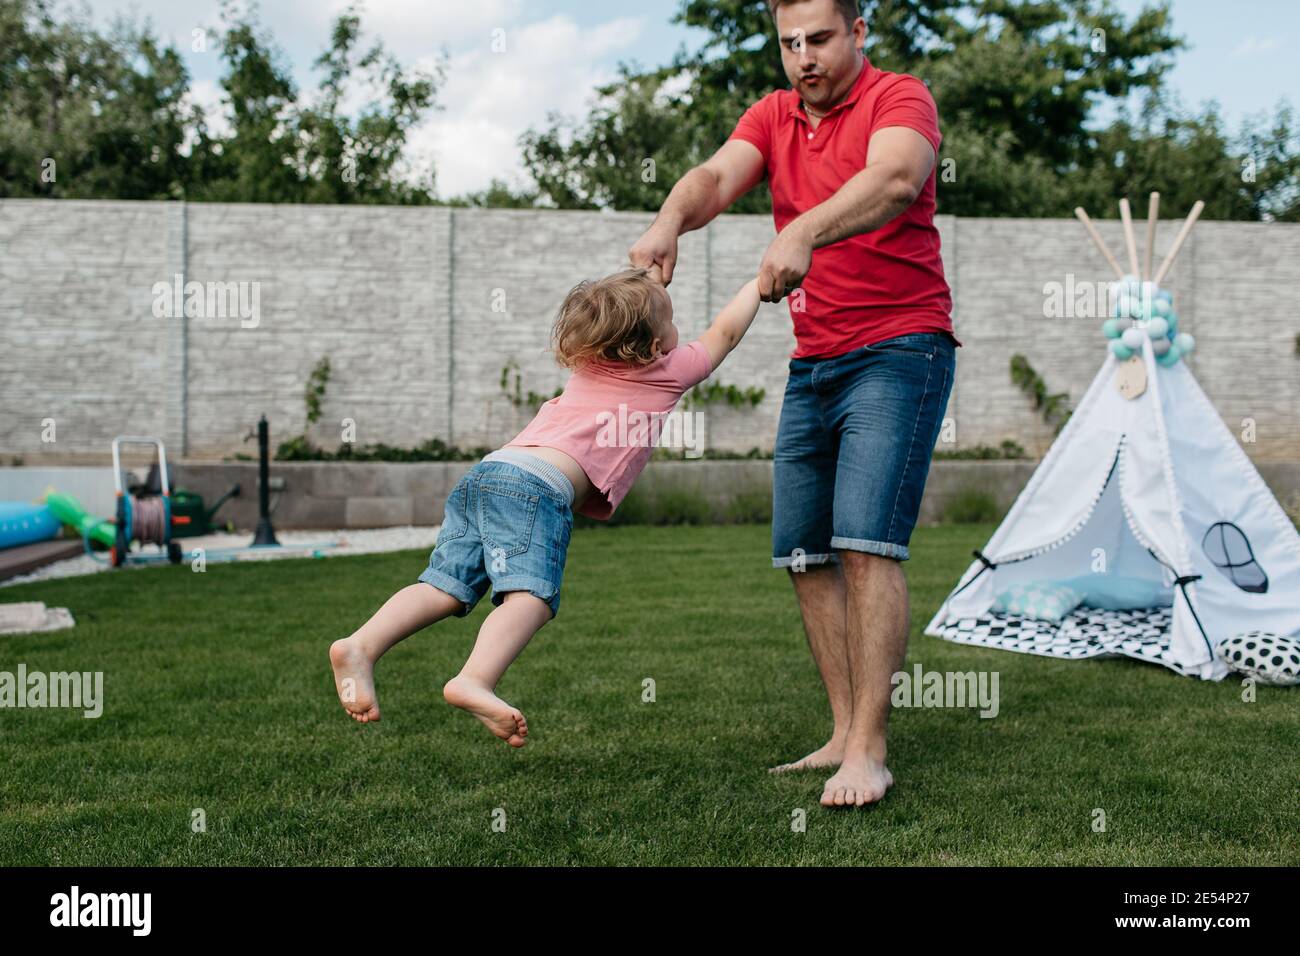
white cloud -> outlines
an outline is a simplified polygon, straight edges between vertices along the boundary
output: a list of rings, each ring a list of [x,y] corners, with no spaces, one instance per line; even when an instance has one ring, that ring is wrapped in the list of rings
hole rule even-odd
[[[493,52],[489,40],[452,54],[439,100],[444,108],[412,132],[407,154],[416,160],[431,155],[437,171],[439,193],[446,198],[486,187],[494,176],[518,184],[523,178],[518,137],[530,127],[544,127],[548,112],[557,111],[567,115],[584,115],[596,87],[615,78],[615,70],[599,64],[604,58],[632,49],[640,38],[644,24],[640,19],[621,18],[585,30],[565,16],[556,16],[546,20],[506,28],[504,52]]]
[[[1254,35],[1250,35],[1240,42],[1232,51],[1231,55],[1235,57],[1252,56],[1280,48],[1283,40],[1275,36],[1263,38]]]
[[[529,21],[539,7],[519,0],[368,0],[362,10],[363,48],[377,39],[406,66],[429,68],[444,51],[448,54],[446,80],[437,97],[442,110],[430,112],[424,122],[410,132],[406,158],[412,167],[436,166],[439,193],[446,198],[485,188],[494,177],[519,185],[525,181],[517,139],[527,128],[545,126],[548,112],[585,116],[596,87],[616,78],[614,62],[637,55],[647,27],[641,17],[617,17],[593,26],[582,26],[563,13]],[[95,21],[104,26],[114,14],[132,12],[149,19],[160,36],[176,44],[192,73],[192,99],[205,108],[211,127],[220,132],[228,125],[220,110],[219,63],[212,37],[206,52],[193,52],[191,31],[199,26],[219,27],[217,0],[93,0]],[[309,66],[328,42],[330,26],[350,0],[266,0],[258,5],[258,19],[291,62],[305,100],[310,100],[319,76]],[[349,109],[364,101],[368,92],[357,88],[344,106]],[[493,52],[493,40],[504,41],[504,52]]]

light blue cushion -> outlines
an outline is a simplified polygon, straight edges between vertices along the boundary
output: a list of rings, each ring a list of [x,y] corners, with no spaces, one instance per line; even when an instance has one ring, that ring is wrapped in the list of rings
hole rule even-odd
[[[1110,610],[1123,610],[1167,606],[1172,604],[1172,590],[1156,580],[1123,576],[1112,573],[1092,573],[1065,580],[1061,583],[1083,594],[1082,604],[1087,607]]]
[[[1036,581],[1031,583],[1013,585],[999,594],[992,609],[996,612],[1060,623],[1063,618],[1079,605],[1083,597],[1082,593],[1060,582],[1048,581]]]

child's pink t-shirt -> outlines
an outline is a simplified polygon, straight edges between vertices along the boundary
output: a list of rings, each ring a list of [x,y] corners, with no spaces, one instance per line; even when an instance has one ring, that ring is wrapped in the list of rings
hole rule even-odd
[[[626,495],[650,457],[667,417],[683,394],[712,373],[712,360],[705,346],[698,340],[675,348],[650,364],[640,366],[611,362],[595,362],[574,371],[561,394],[543,404],[536,416],[507,446],[551,446],[568,454],[580,464],[596,490],[577,511],[599,520],[607,520]]]

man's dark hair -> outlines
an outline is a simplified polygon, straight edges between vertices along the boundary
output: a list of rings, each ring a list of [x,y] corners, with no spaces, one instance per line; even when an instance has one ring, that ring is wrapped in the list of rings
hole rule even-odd
[[[846,27],[851,29],[853,24],[861,14],[861,0],[835,0],[835,5],[844,20]],[[769,10],[775,22],[777,8],[783,5],[800,2],[806,2],[806,0],[768,0]]]

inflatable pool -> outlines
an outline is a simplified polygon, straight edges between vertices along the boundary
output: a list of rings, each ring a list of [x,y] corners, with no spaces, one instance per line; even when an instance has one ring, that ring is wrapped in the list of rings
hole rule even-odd
[[[61,523],[46,505],[24,502],[0,501],[0,549],[13,547],[51,539],[57,536]]]

